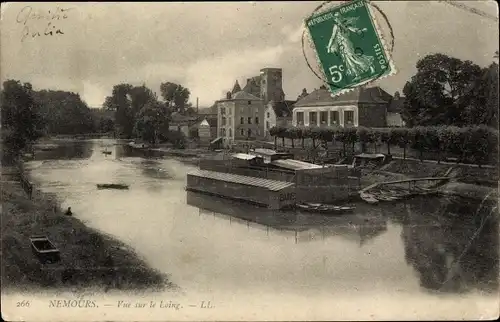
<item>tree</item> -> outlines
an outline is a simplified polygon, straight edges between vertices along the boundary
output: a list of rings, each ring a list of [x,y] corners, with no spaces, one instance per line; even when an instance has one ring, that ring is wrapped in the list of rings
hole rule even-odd
[[[135,122],[134,115],[132,111],[131,103],[130,92],[133,86],[129,84],[118,84],[113,87],[112,95],[107,97],[106,98],[103,106],[105,109],[115,111],[115,124],[118,134],[127,138],[131,138],[133,134],[133,130]]]
[[[81,98],[79,94],[65,91],[42,90],[34,93],[34,95],[40,106],[40,111],[43,116],[46,127],[46,132],[52,134],[77,134],[90,133],[96,130],[95,122],[93,114],[86,104]]]
[[[467,123],[463,116],[464,112],[464,107],[462,101],[471,95],[470,87],[481,74],[481,68],[470,61],[464,61],[441,54],[433,54],[420,59],[416,64],[417,72],[405,86],[403,90],[406,98],[403,108],[402,117],[408,126],[425,125],[453,124],[458,125],[463,125]]]
[[[168,106],[174,107],[174,110],[184,115],[185,111],[188,107],[188,102],[190,95],[190,91],[186,88],[181,85],[170,82],[161,83],[160,88],[161,95],[165,101],[170,105]]]
[[[482,75],[475,81],[471,87],[470,93],[471,94],[461,100],[461,104],[465,107],[464,116],[468,124],[472,124],[476,125],[485,124],[497,128],[498,126],[498,89],[499,91],[498,80],[499,71],[497,63],[492,63],[489,67],[482,70]]]
[[[159,139],[168,139],[169,130],[170,112],[165,103],[157,101],[155,97],[150,97],[149,99],[137,114],[134,129],[134,135],[139,138],[152,144],[156,144]]]
[[[39,104],[34,97],[34,92],[30,83],[24,83],[14,80],[6,80],[3,84],[0,100],[1,108],[1,119],[3,150],[3,159],[6,161],[14,161],[24,149],[35,140],[41,137],[44,125],[43,120],[40,114]]]

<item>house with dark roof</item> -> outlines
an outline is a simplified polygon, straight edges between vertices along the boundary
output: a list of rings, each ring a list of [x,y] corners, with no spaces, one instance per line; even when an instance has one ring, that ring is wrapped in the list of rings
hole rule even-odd
[[[329,91],[324,87],[316,90],[299,100],[294,104],[292,125],[297,126],[346,126],[387,127],[387,109],[392,100],[392,96],[378,86],[372,87],[360,87],[339,96],[332,97]]]
[[[270,137],[269,131],[272,127],[277,126],[283,126],[292,125],[293,115],[293,106],[297,101],[286,100],[279,102],[275,102],[271,100],[266,106],[264,120],[264,130],[266,137]]]
[[[235,93],[228,92],[225,99],[220,100],[216,102],[217,108],[217,135],[222,138],[223,146],[231,145],[235,140],[255,140],[264,136],[263,122],[264,116],[264,107],[262,99],[244,91],[240,91]]]
[[[403,106],[405,101],[405,97],[401,97],[399,93],[400,92],[396,92],[390,104],[388,105],[387,110],[387,126],[390,127],[401,127],[405,126],[405,123],[402,118],[401,114]]]

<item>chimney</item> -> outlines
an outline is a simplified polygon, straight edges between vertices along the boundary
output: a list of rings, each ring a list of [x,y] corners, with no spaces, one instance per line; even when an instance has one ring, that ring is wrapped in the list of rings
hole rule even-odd
[[[199,99],[197,96],[196,101],[196,111],[198,115],[199,109]]]
[[[226,94],[226,99],[231,99],[231,92],[228,91]]]

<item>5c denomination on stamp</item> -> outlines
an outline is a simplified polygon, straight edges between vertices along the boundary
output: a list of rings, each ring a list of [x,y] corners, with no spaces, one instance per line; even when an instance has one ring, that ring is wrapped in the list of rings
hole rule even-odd
[[[343,5],[335,7],[306,19],[306,27],[313,42],[318,60],[326,77],[332,95],[336,96],[353,88],[369,82],[395,73],[395,68],[384,45],[383,39],[372,16],[367,0],[355,0]]]

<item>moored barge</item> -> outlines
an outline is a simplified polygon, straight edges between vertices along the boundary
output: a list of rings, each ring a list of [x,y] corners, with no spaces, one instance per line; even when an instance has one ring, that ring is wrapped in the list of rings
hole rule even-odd
[[[223,197],[245,201],[264,206],[270,209],[281,209],[294,206],[296,202],[295,184],[291,182],[273,180],[230,173],[217,172],[206,170],[197,170],[187,175],[187,183],[186,190],[207,193]]]

